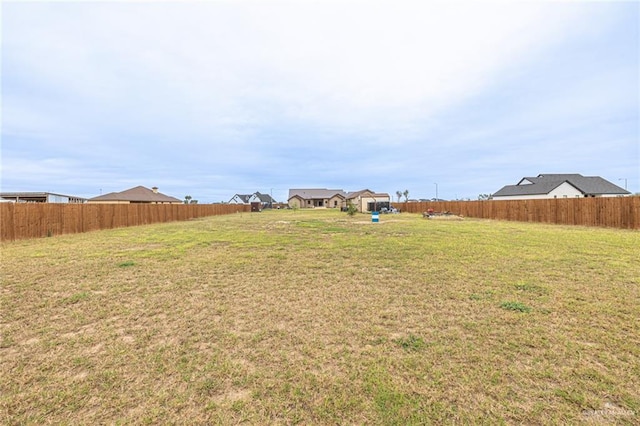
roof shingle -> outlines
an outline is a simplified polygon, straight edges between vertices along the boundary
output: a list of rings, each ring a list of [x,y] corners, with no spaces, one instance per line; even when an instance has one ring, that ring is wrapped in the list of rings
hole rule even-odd
[[[181,203],[182,201],[176,198],[154,191],[143,186],[138,186],[127,190],[119,192],[113,192],[92,198],[88,201],[121,201],[138,202],[161,203]]]
[[[583,176],[579,174],[541,174],[536,177],[525,177],[516,185],[509,185],[505,186],[492,195],[495,197],[508,196],[535,195],[547,194],[562,184],[567,182],[585,195],[610,195],[614,194],[627,195],[631,193],[598,176]]]

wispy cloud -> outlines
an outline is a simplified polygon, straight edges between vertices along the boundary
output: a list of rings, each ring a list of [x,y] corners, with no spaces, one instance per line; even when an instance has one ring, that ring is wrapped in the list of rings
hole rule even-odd
[[[66,165],[46,162],[61,157],[84,165],[82,169],[70,167],[66,172],[88,183],[71,185],[62,179],[58,190],[96,196],[96,179],[115,186],[133,181],[149,186],[162,179],[178,197],[184,191],[217,202],[236,193],[276,187],[282,199],[287,188],[309,184],[394,191],[396,187],[413,188],[413,193],[431,192],[432,180],[440,180],[448,197],[495,191],[515,175],[535,174],[549,170],[591,174],[636,173],[637,157],[638,74],[638,22],[630,17],[639,5],[586,3],[420,2],[225,2],[5,3],[2,16],[3,106],[3,185],[37,187],[37,180],[50,176],[36,169],[27,178],[16,165],[31,162],[52,170]],[[636,150],[636,157],[603,156],[603,143],[615,143],[619,150]],[[582,146],[577,155],[573,153],[576,142]]]

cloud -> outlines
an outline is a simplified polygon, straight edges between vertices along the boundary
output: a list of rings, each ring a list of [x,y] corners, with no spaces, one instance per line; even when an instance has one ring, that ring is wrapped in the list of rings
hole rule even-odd
[[[524,156],[532,156],[531,169],[544,162],[524,145],[528,142],[551,148],[556,144],[560,156],[583,135],[575,129],[600,123],[623,149],[629,145],[629,128],[619,124],[639,109],[628,90],[637,89],[638,54],[628,33],[639,26],[625,17],[633,6],[574,3],[492,2],[360,2],[217,1],[205,2],[5,3],[3,17],[3,163],[5,182],[21,174],[14,165],[26,161],[63,167],[46,161],[58,157],[108,170],[115,182],[165,179],[178,190],[195,186],[208,195],[212,187],[299,186],[302,181],[324,186],[381,186],[373,189],[395,191],[394,186],[420,185],[426,169],[437,179],[460,179],[458,169],[493,175],[492,167],[508,164],[521,171]],[[595,155],[600,151],[590,145],[581,151]],[[354,167],[362,171],[362,178],[348,174]]]
[[[112,118],[125,120],[131,116],[144,125],[156,125],[158,119],[190,120],[191,125],[219,128],[229,124],[261,124],[265,119],[265,105],[276,118],[342,126],[366,126],[373,119],[399,119],[416,110],[427,114],[475,94],[506,64],[530,55],[529,49],[555,42],[559,32],[571,27],[572,15],[567,10],[547,16],[545,6],[533,4],[462,4],[402,2],[392,5],[380,2],[311,3],[269,2],[264,3],[246,2],[234,8],[229,3],[56,4],[46,7],[47,13],[30,13],[21,17],[31,29],[16,47],[28,47],[32,51],[24,66],[52,91],[105,108]],[[126,114],[116,110],[123,103],[130,106]],[[39,12],[43,6],[33,5]]]

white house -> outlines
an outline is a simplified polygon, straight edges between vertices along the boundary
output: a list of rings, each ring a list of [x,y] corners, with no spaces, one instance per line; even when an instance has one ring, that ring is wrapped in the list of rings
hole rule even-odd
[[[509,185],[505,186],[492,195],[492,200],[537,199],[562,198],[601,197],[615,197],[632,195],[630,192],[598,176],[583,176],[579,174],[541,174],[536,177],[524,177],[515,185]]]
[[[236,194],[229,200],[228,204],[250,204],[251,200],[254,195],[255,194]]]
[[[263,194],[259,192],[256,192],[252,194],[236,194],[229,200],[228,204],[250,204],[258,202],[264,207],[271,207],[277,203],[269,194]]]

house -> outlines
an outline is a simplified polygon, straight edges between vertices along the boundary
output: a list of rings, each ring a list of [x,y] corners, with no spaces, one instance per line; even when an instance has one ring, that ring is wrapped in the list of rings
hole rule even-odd
[[[345,196],[347,204],[351,203],[355,205],[357,210],[361,212],[372,211],[380,211],[383,207],[389,209],[391,199],[388,193],[376,193],[368,189],[358,191],[349,193]]]
[[[168,196],[159,192],[157,186],[150,189],[143,186],[139,186],[119,192],[114,192],[95,197],[88,200],[88,203],[132,204],[135,203],[160,204],[183,204],[183,201],[174,197]]]
[[[228,204],[245,204],[260,203],[263,208],[271,207],[278,203],[268,194],[263,194],[259,192],[255,192],[254,194],[236,194],[229,200]]]
[[[263,208],[271,208],[274,204],[278,203],[268,194],[263,194],[259,192],[257,192],[252,196],[255,197],[251,200],[254,202],[259,202],[262,204]]]
[[[79,197],[46,192],[4,192],[0,194],[0,199],[14,202],[23,203],[74,203],[72,204],[85,203],[87,199]]]
[[[524,177],[515,185],[509,185],[505,186],[492,195],[492,199],[497,200],[530,199],[565,198],[588,197],[608,197],[627,196],[632,194],[630,192],[598,176],[583,176],[579,174],[541,174],[536,177]]]
[[[341,189],[290,189],[289,194],[288,203],[290,207],[303,208],[344,208],[350,203],[354,204],[359,212],[379,210],[383,207],[389,208],[391,200],[389,194],[383,193],[377,193],[368,189],[347,193]]]
[[[236,194],[229,200],[228,204],[250,204],[251,202],[251,198],[255,195],[253,194]]]
[[[313,189],[289,189],[288,205],[293,208],[315,208],[319,207],[326,208],[341,208],[346,206],[346,192],[340,189],[324,189],[317,188]]]

